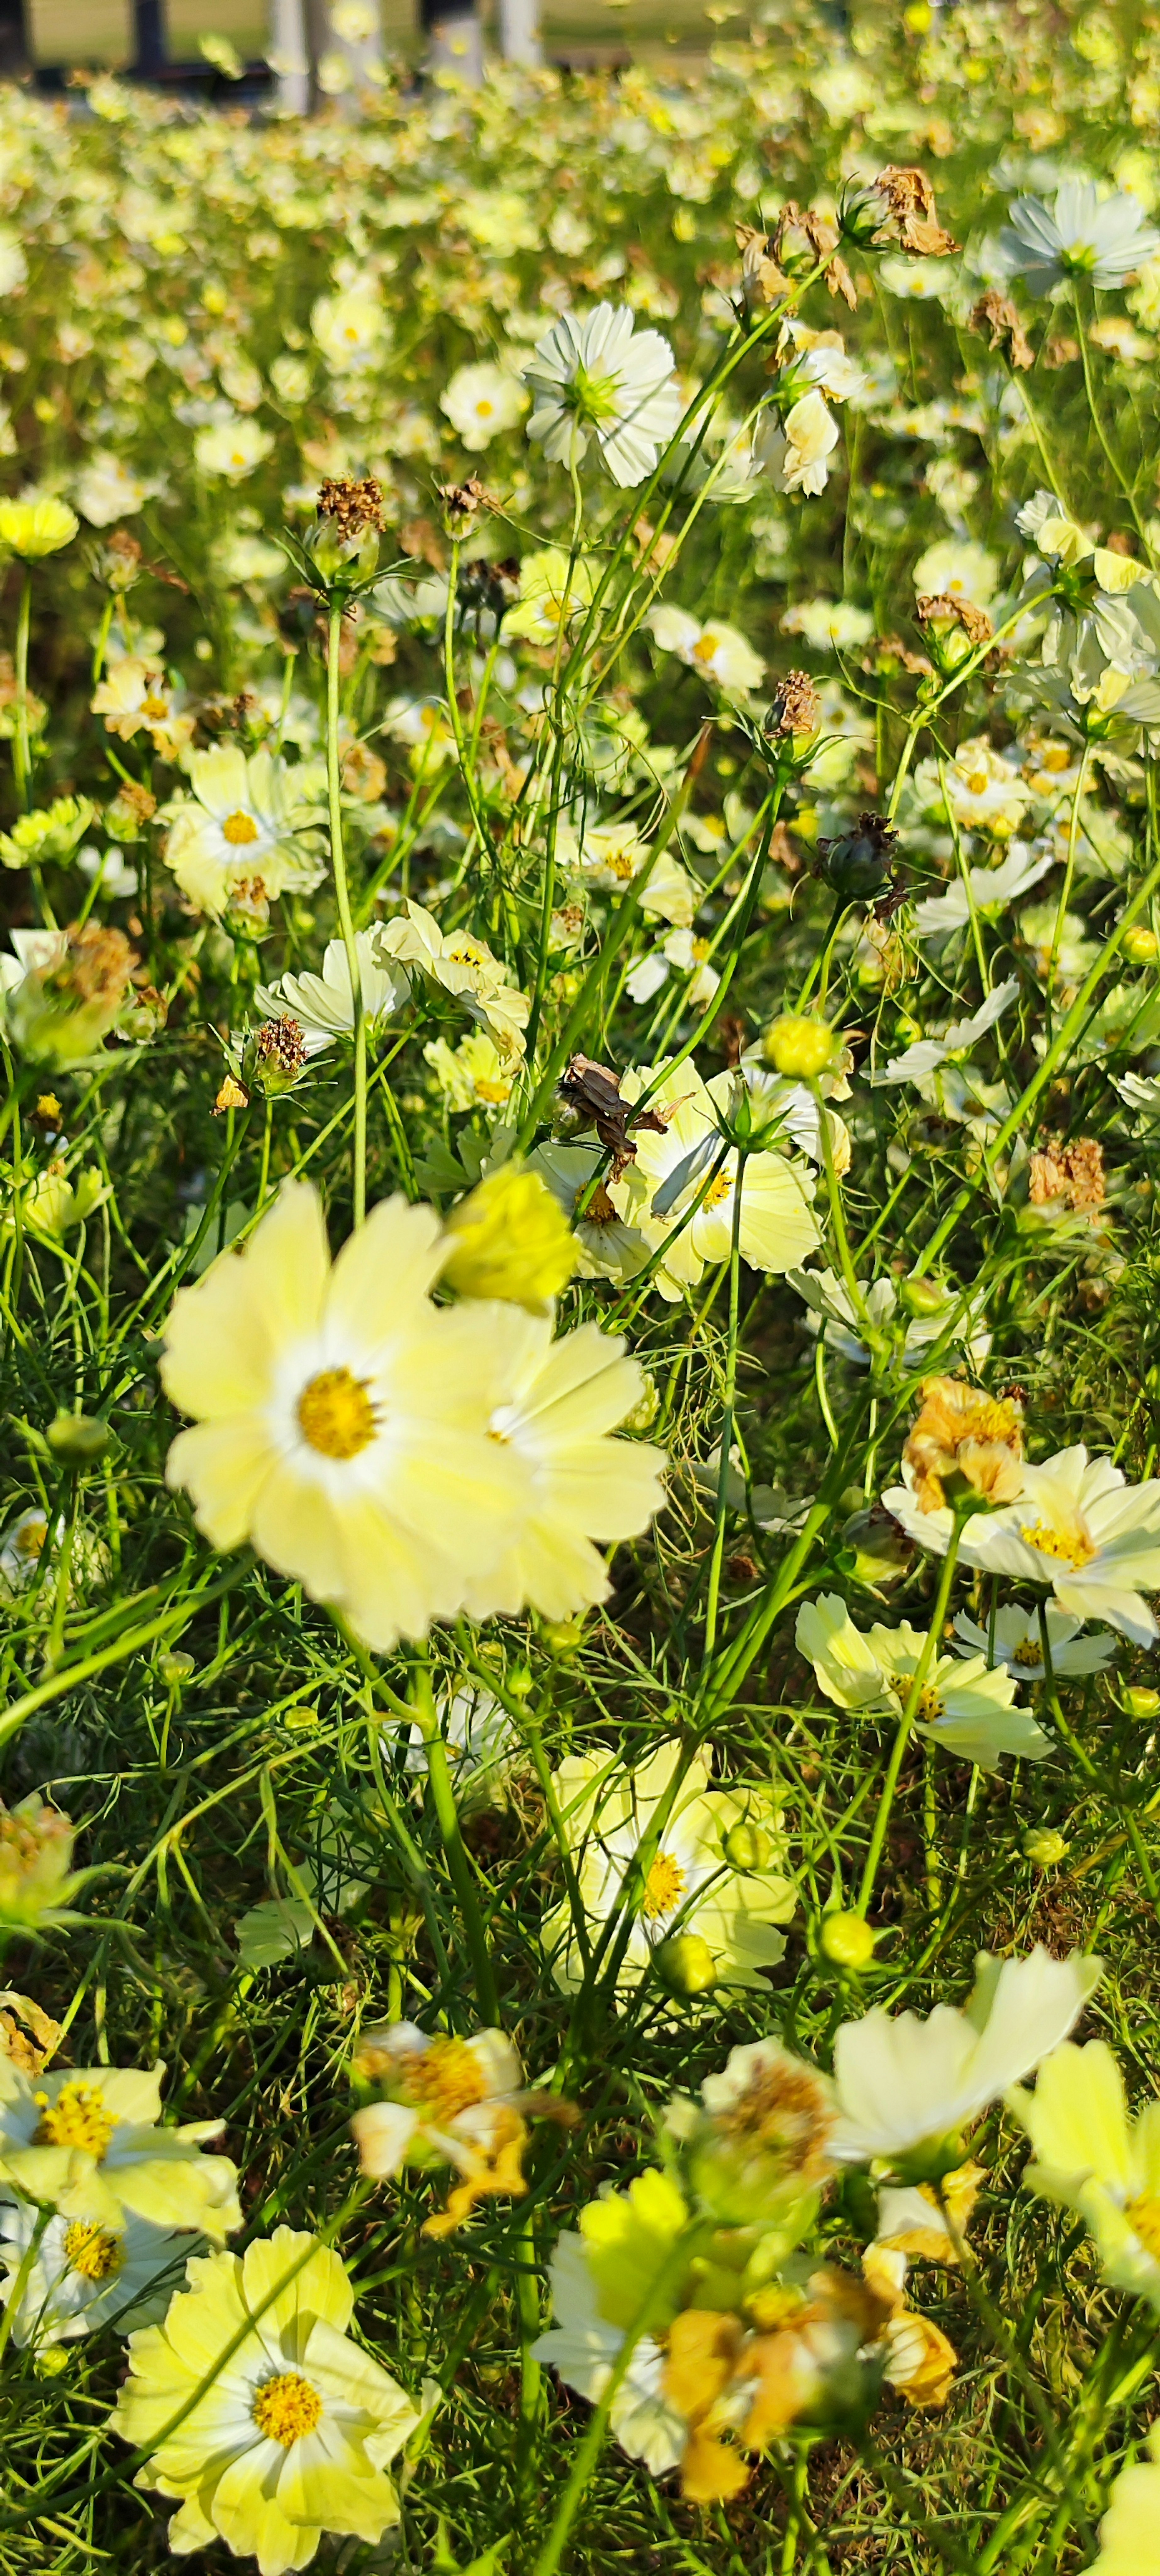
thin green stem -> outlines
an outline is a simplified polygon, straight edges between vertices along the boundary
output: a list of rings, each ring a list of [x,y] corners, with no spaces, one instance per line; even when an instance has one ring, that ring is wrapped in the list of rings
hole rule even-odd
[[[337,909],[351,987],[354,1043],[353,1223],[356,1229],[364,1222],[366,1209],[367,1113],[367,1037],[360,961],[346,873],[341,806],[340,725],[340,657],[344,601],[336,594],[329,601],[327,628],[327,772],[330,848]]]

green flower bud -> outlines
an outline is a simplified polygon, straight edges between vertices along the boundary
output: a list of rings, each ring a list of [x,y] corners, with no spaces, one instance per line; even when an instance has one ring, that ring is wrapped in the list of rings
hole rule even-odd
[[[832,1062],[839,1046],[838,1034],[824,1022],[806,1015],[783,1014],[771,1024],[763,1039],[763,1055],[777,1072],[787,1078],[808,1079],[820,1075]]]
[[[679,1999],[692,1999],[710,1993],[718,1983],[716,1962],[708,1943],[695,1933],[675,1934],[658,1945],[653,1953],[653,1966],[659,1980],[669,1994]]]
[[[770,1836],[749,1822],[742,1822],[733,1826],[724,1837],[723,1844],[724,1855],[731,1868],[740,1872],[752,1872],[767,1869],[772,1859],[773,1845]]]
[[[1151,1687],[1126,1687],[1123,1695],[1126,1711],[1133,1716],[1142,1719],[1154,1718],[1160,1711],[1160,1692]]]
[[[1160,942],[1155,931],[1143,925],[1134,925],[1125,932],[1121,944],[1124,957],[1133,964],[1154,964],[1160,955]]]
[[[108,1423],[98,1418],[85,1415],[60,1413],[48,1428],[45,1436],[49,1446],[56,1456],[73,1465],[92,1464],[102,1456],[108,1447],[111,1435]]]
[[[834,840],[819,842],[820,873],[833,892],[847,902],[871,901],[887,890],[891,880],[891,855],[897,839],[896,833],[877,814],[863,813],[856,828]]]
[[[825,1958],[832,1963],[853,1973],[859,1973],[871,1964],[875,1952],[876,1935],[862,1917],[850,1911],[834,1911],[823,1918],[818,1944]]]
[[[937,1281],[921,1276],[913,1276],[899,1280],[897,1287],[898,1302],[905,1312],[913,1318],[928,1318],[938,1314],[947,1303],[947,1291]]]
[[[1047,1869],[1057,1866],[1065,1857],[1069,1848],[1068,1842],[1057,1830],[1049,1828],[1034,1828],[1026,1832],[1023,1838],[1023,1850],[1025,1857],[1037,1867]]]

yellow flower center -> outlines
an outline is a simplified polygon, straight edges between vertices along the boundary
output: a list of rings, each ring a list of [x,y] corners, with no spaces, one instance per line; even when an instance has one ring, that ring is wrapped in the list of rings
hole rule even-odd
[[[654,1859],[648,1872],[643,1899],[643,1912],[651,1920],[671,1913],[676,1909],[685,1893],[687,1882],[685,1873],[673,1857],[660,1851]]]
[[[989,783],[987,771],[981,769],[977,769],[969,773],[966,782],[967,788],[970,793],[977,797],[981,796],[985,793]]]
[[[1092,1561],[1097,1552],[1078,1526],[1070,1532],[1060,1531],[1041,1521],[1035,1521],[1021,1526],[1020,1534],[1024,1541],[1046,1556],[1077,1570],[1081,1569]]]
[[[476,2055],[465,2041],[453,2038],[437,2038],[422,2056],[410,2074],[408,2088],[413,2098],[434,2122],[445,2123],[486,2098],[487,2085]]]
[[[1126,2204],[1125,2214],[1134,2233],[1149,2255],[1160,2262],[1160,2200],[1143,2194]]]
[[[915,1714],[917,1722],[924,1725],[935,1724],[945,1717],[946,1711],[945,1701],[934,1684],[926,1683],[920,1691]]]
[[[485,419],[492,417],[494,408],[493,404],[485,398],[481,398],[477,403],[476,408],[478,417]]]
[[[377,1425],[375,1410],[366,1391],[366,1381],[356,1379],[345,1367],[322,1370],[308,1381],[299,1398],[297,1408],[298,1425],[307,1443],[321,1455],[340,1460],[350,1460],[374,1440]]]
[[[1028,1634],[1021,1640],[1014,1650],[1012,1660],[1024,1670],[1036,1670],[1042,1664],[1041,1646]]]
[[[123,2260],[123,2246],[117,2237],[102,2230],[94,2221],[75,2221],[67,2228],[64,2239],[64,2255],[68,2267],[87,2281],[97,2283],[111,2279],[120,2271]]]
[[[15,1552],[18,1558],[34,1561],[38,1560],[47,1536],[47,1521],[38,1518],[30,1521],[18,1532],[15,1541]]]
[[[323,2406],[317,2391],[301,2374],[292,2371],[278,2374],[263,2382],[256,2392],[252,2410],[254,2422],[262,2435],[288,2450],[300,2439],[314,2431],[322,2418]]]
[[[510,1096],[512,1085],[494,1077],[477,1076],[475,1080],[475,1089],[477,1097],[487,1105],[502,1105]]]
[[[232,846],[243,846],[255,842],[259,837],[258,827],[249,813],[241,809],[236,809],[224,818],[221,828],[223,836]]]
[[[702,1209],[706,1211],[711,1210],[719,1206],[730,1197],[733,1186],[733,1175],[727,1171],[721,1171],[711,1183],[702,1202]]]
[[[693,658],[703,665],[711,664],[718,649],[718,638],[711,630],[707,630],[698,640],[693,648]]]
[[[168,715],[169,709],[166,700],[152,694],[144,699],[141,709],[142,716],[147,723],[163,722]]]
[[[46,2094],[39,2093],[34,2097],[41,2116],[32,2142],[37,2145],[49,2145],[85,2150],[99,2162],[103,2157],[117,2123],[99,2090],[79,2082],[65,2084],[54,2105],[50,2104]]]

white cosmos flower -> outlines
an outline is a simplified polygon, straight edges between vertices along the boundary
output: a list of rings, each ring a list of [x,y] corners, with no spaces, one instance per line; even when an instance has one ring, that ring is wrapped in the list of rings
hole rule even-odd
[[[1045,1759],[1052,1749],[1051,1741],[1016,1699],[1016,1682],[1004,1668],[988,1669],[985,1654],[975,1654],[967,1662],[954,1653],[933,1655],[917,1701],[914,1730],[955,1757],[994,1771],[1002,1754],[1036,1760]],[[813,1663],[820,1688],[836,1705],[849,1709],[883,1709],[897,1715],[906,1704],[914,1674],[927,1645],[925,1634],[905,1623],[895,1630],[876,1623],[866,1635],[856,1629],[840,1596],[829,1594],[801,1606],[796,1625],[797,1649]]]
[[[190,2255],[204,2252],[206,2239],[196,2232],[166,2230],[130,2213],[116,2232],[98,2219],[67,2218],[53,2213],[25,2281],[11,2329],[14,2343],[44,2348],[85,2335],[111,2323],[123,2334],[162,2315]],[[21,2262],[32,2243],[38,2217],[36,2206],[28,2202],[0,2207],[0,2233],[5,2241],[0,2257],[7,2275],[0,2300],[8,2308]]]
[[[655,1275],[660,1294],[674,1300],[700,1279],[706,1264],[729,1259],[739,1158],[723,1141],[716,1117],[732,1105],[736,1078],[726,1071],[706,1083],[689,1063],[673,1067],[630,1069],[621,1080],[622,1097],[634,1103],[649,1089],[648,1106],[665,1122],[660,1133],[639,1125],[632,1131],[637,1156],[616,1181],[609,1183],[609,1196],[628,1221],[664,1256]],[[774,1276],[810,1257],[820,1241],[812,1209],[813,1176],[805,1165],[776,1150],[750,1153],[745,1162],[739,1243],[742,1259]]]
[[[1022,274],[1032,293],[1044,296],[1073,276],[1086,276],[1099,288],[1118,287],[1133,271],[1160,253],[1160,235],[1147,226],[1138,198],[1120,191],[1102,200],[1094,183],[1069,179],[1059,188],[1052,207],[1033,197],[1019,198],[1011,205],[1009,223],[999,236],[999,249],[1008,274]]]
[[[977,606],[986,608],[996,592],[1000,564],[994,554],[974,541],[952,537],[937,541],[925,550],[913,566],[913,581],[916,594],[970,599]]]
[[[820,597],[800,603],[785,612],[781,621],[782,633],[800,636],[818,649],[847,650],[867,641],[874,632],[874,619],[871,613],[849,602]]]
[[[592,2403],[600,2402],[626,2337],[624,2329],[603,2316],[583,2238],[569,2230],[560,2236],[550,2264],[551,2301],[555,2324],[532,2347],[536,2358],[555,2367],[567,2384]],[[689,2437],[688,2419],[664,2398],[663,2385],[666,2353],[651,2335],[639,2338],[611,2410],[611,2431],[627,2455],[641,2459],[655,2477],[679,2465]]]
[[[1011,1006],[1019,992],[1018,978],[1012,977],[993,988],[977,1012],[968,1019],[946,1025],[940,1036],[921,1039],[869,1077],[873,1086],[913,1082],[920,1084],[936,1071],[949,1056],[961,1054],[974,1047]]]
[[[1044,1679],[1045,1669],[1038,1613],[1011,1606],[999,1610],[994,1619],[993,1646],[989,1629],[960,1611],[953,1621],[956,1637],[963,1641],[954,1651],[970,1657],[981,1653],[1026,1683]],[[1105,1670],[1115,1651],[1114,1640],[1105,1633],[1084,1637],[1081,1622],[1049,1604],[1045,1614],[1053,1672],[1057,1675],[1080,1675]]]
[[[782,1958],[785,1940],[775,1926],[790,1919],[796,1903],[792,1881],[784,1873],[780,1818],[768,1791],[712,1789],[706,1756],[698,1755],[689,1763],[653,1856],[619,1971],[618,1991],[639,1985],[657,1947],[676,1933],[690,1933],[708,1945],[720,1985],[761,1986],[761,1972]],[[593,1944],[623,1905],[625,1882],[681,1760],[680,1747],[667,1743],[631,1771],[605,1753],[567,1757],[553,1778],[554,1793],[574,1862],[579,1893]],[[583,1963],[567,1898],[546,1915],[540,1934],[557,1983],[568,1992],[582,1983]],[[738,1826],[748,1826],[759,1864],[739,1869],[728,1860],[727,1841]]]
[[[321,818],[313,770],[300,763],[296,770],[261,748],[248,758],[236,744],[220,744],[203,752],[189,752],[185,763],[193,795],[178,793],[165,809],[169,827],[165,860],[182,891],[199,909],[215,917],[226,909],[235,886],[260,884],[265,897],[272,898],[288,888],[307,890],[319,882],[321,864],[299,836]]]
[[[766,666],[737,628],[721,620],[700,621],[688,611],[663,604],[651,611],[645,621],[659,649],[675,653],[683,662],[717,684],[727,696],[740,696],[759,688]]]
[[[337,939],[327,943],[321,973],[285,974],[277,985],[256,987],[255,1006],[264,1020],[278,1019],[290,1013],[298,1022],[308,1058],[330,1048],[336,1036],[352,1034],[354,1018],[351,979],[344,941]],[[356,933],[364,1018],[370,1031],[395,1013],[410,996],[410,979],[404,969],[381,956],[373,931]]]
[[[468,1016],[488,1031],[504,1061],[522,1056],[530,1007],[527,997],[507,980],[506,968],[485,943],[463,928],[445,934],[433,914],[410,898],[404,912],[375,929],[375,957],[389,968],[412,969],[457,999]]]
[[[833,1270],[807,1271],[795,1269],[787,1273],[788,1283],[807,1304],[806,1330],[824,1336],[827,1349],[833,1349],[856,1366],[869,1365],[870,1352],[860,1332],[858,1315],[845,1282]],[[985,1328],[985,1298],[977,1295],[964,1300],[948,1289],[941,1309],[907,1320],[901,1358],[905,1370],[919,1369],[932,1345],[948,1335],[947,1350],[961,1350],[977,1367],[988,1355],[993,1337]],[[897,1281],[886,1273],[875,1281],[858,1282],[869,1323],[886,1330],[896,1322],[899,1302]]]
[[[506,1807],[508,1786],[521,1763],[523,1748],[519,1731],[511,1715],[493,1695],[480,1685],[467,1685],[446,1699],[439,1711],[441,1734],[454,1779],[456,1799],[461,1815]],[[406,1773],[414,1779],[426,1778],[429,1768],[423,1729],[415,1722],[411,1727],[404,1765]]]
[[[599,1147],[550,1141],[537,1148],[530,1159],[531,1167],[538,1170],[565,1212],[580,1248],[576,1275],[585,1278],[606,1278],[621,1286],[639,1273],[649,1258],[650,1245],[644,1234],[621,1216],[603,1180],[599,1181],[581,1217],[575,1214],[580,1199],[603,1168],[607,1158]]]
[[[102,528],[139,511],[147,495],[147,486],[112,452],[103,449],[91,452],[73,487],[73,497],[79,513],[92,526]]]
[[[995,914],[1037,884],[1057,862],[1054,849],[1032,851],[1024,841],[1013,841],[1005,858],[996,866],[970,868],[950,883],[944,894],[923,899],[915,905],[915,926],[920,938],[946,935],[967,926],[972,905],[978,914]]]
[[[753,453],[758,465],[779,492],[818,495],[826,488],[830,458],[839,441],[838,426],[822,394],[815,386],[791,405],[782,420],[773,407],[763,408],[754,432]]]
[[[334,295],[317,298],[311,310],[311,331],[333,371],[340,374],[363,370],[377,362],[389,339],[389,324],[379,295],[373,286],[355,286]]]
[[[518,379],[500,366],[487,362],[458,368],[440,396],[440,406],[468,450],[482,450],[494,437],[517,424],[527,407],[528,398]]]
[[[527,436],[543,446],[548,461],[576,465],[593,436],[613,481],[627,489],[644,481],[679,425],[683,405],[673,374],[673,354],[667,339],[653,330],[636,333],[633,309],[601,303],[585,318],[566,312],[540,340],[524,373],[534,400]]]
[[[881,2161],[895,2167],[945,2141],[950,2165],[962,2162],[956,2133],[1036,2066],[1067,2037],[1102,1976],[1102,1961],[1076,1953],[1057,1961],[1038,1943],[1026,1959],[1001,1962],[979,1953],[975,1988],[963,2009],[940,2004],[925,2021],[909,2011],[892,2018],[880,2007],[840,2027],[835,2041],[834,2066],[839,2114],[830,2151],[841,2162]]]
[[[991,1517],[990,1563],[1016,1579],[1050,1585],[1059,1607],[1079,1620],[1102,1620],[1141,1646],[1154,1644],[1160,1630],[1142,1593],[1160,1589],[1160,1480],[1131,1485],[1107,1458],[1089,1459],[1086,1447],[1080,1443],[1038,1466],[1025,1467],[1020,1498]]]
[[[272,434],[262,429],[252,418],[240,415],[226,422],[210,424],[198,431],[194,441],[194,460],[200,472],[236,483],[246,479],[262,463],[274,444]]]

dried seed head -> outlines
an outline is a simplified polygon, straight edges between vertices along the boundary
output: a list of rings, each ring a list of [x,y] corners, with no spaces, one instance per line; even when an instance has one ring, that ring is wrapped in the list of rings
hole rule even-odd
[[[334,522],[343,542],[355,542],[368,528],[381,532],[385,526],[384,504],[381,486],[374,477],[361,478],[329,478],[322,483],[318,495],[318,515]]]

